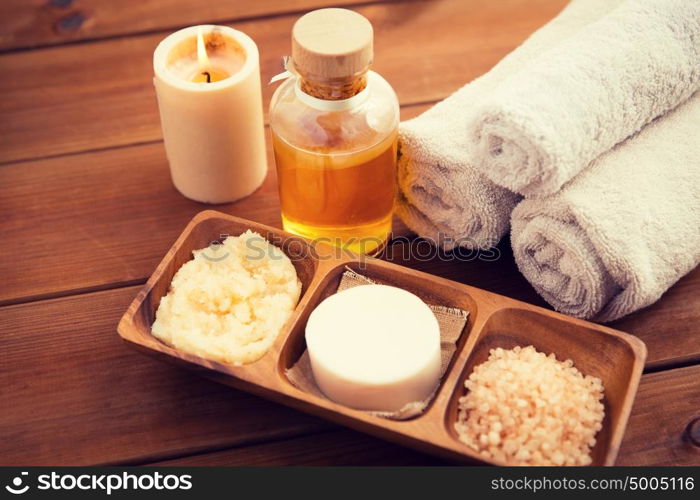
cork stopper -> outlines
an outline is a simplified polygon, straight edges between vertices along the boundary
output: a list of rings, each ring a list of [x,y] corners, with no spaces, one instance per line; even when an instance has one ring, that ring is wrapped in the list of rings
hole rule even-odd
[[[373,53],[373,30],[369,21],[361,15],[351,10],[338,8],[326,8],[313,11],[299,18],[292,29],[292,57],[295,69],[304,79],[320,87],[324,84],[336,84],[345,85],[347,89],[341,92],[344,99],[364,88],[364,74],[372,63]],[[321,98],[340,98],[336,95],[319,96]],[[361,80],[357,83],[352,83],[356,79]],[[325,89],[325,94],[329,94],[329,90]]]

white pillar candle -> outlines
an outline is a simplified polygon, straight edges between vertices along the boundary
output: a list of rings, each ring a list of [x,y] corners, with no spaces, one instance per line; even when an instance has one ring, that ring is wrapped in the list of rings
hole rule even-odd
[[[173,33],[160,43],[154,53],[154,82],[157,95],[166,152],[174,185],[184,196],[200,202],[221,203],[234,201],[250,194],[258,188],[264,179],[267,169],[258,49],[252,39],[243,33],[228,27],[207,25],[189,27]]]

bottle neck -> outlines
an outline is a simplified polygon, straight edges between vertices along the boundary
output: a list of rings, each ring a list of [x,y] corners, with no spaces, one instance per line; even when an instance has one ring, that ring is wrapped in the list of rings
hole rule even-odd
[[[367,87],[367,69],[363,72],[346,78],[338,78],[330,80],[324,80],[317,78],[300,77],[300,85],[302,92],[316,98],[331,101],[348,99],[358,94]]]

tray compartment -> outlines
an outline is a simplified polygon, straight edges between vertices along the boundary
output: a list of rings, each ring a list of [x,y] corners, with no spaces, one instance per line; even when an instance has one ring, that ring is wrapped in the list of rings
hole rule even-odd
[[[632,336],[598,325],[570,318],[539,308],[506,307],[495,311],[486,321],[460,375],[445,412],[445,424],[450,435],[458,442],[458,438],[454,425],[458,411],[458,399],[465,393],[464,382],[476,366],[487,360],[490,349],[499,347],[509,349],[519,345],[523,347],[533,345],[537,350],[546,354],[554,353],[559,361],[571,359],[577,369],[585,375],[596,376],[603,381],[605,391],[604,398],[605,415],[602,428],[596,436],[596,444],[592,451],[593,465],[612,465],[617,454],[627,421],[643,366],[646,350],[642,342]],[[459,442],[465,448],[471,449],[465,444]]]
[[[175,350],[151,335],[151,326],[155,318],[155,314],[161,299],[167,292],[173,277],[183,264],[191,260],[193,250],[207,247],[214,242],[220,242],[228,236],[237,236],[249,229],[255,231],[280,248],[290,257],[302,286],[299,303],[290,321],[297,315],[299,308],[303,307],[305,297],[319,269],[319,257],[316,249],[308,240],[259,224],[232,217],[213,211],[203,211],[193,219],[167,253],[149,280],[134,301],[120,323],[119,331],[123,338],[148,349],[154,349],[163,354],[225,373],[234,373],[257,364],[269,357],[271,350],[258,360],[240,367],[233,367]],[[277,341],[287,333],[289,327],[289,321],[279,335]],[[216,250],[212,250],[212,256],[216,256]]]
[[[279,374],[291,385],[284,372],[294,365],[306,349],[305,336],[306,323],[311,312],[323,300],[336,292],[344,272],[349,269],[368,278],[377,283],[399,287],[416,294],[428,304],[459,308],[470,312],[467,321],[457,343],[454,355],[441,381],[436,395],[420,416],[414,418],[422,418],[431,409],[458,357],[468,339],[477,314],[477,302],[462,288],[455,290],[449,285],[436,286],[436,277],[370,258],[337,264],[328,271],[319,286],[315,288],[312,297],[293,325],[279,356]]]

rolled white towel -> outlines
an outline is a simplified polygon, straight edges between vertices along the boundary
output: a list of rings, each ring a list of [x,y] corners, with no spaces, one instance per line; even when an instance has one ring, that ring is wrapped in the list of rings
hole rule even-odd
[[[468,159],[472,156],[472,145],[466,133],[466,125],[474,116],[474,108],[482,100],[502,81],[526,67],[539,55],[614,8],[621,0],[573,0],[558,16],[533,34],[519,47],[507,56],[490,71],[462,88],[418,117],[402,123],[400,129],[399,187],[400,191],[397,213],[407,226],[420,235],[438,242],[447,249],[458,245],[470,248],[485,248],[495,245],[508,230],[510,214],[520,197],[508,190],[496,185],[478,171]]]
[[[594,159],[640,129],[655,118],[674,108],[700,88],[700,0],[627,0],[610,13],[580,31],[540,57],[525,70],[503,82],[477,108],[468,129],[476,148],[475,166],[493,182],[529,197],[545,196],[556,192]]]
[[[490,182],[468,165],[458,171],[458,167],[464,163],[464,158],[454,158],[433,146],[416,146],[416,141],[408,139],[409,135],[405,132],[402,150],[411,150],[408,160],[404,154],[399,161],[398,175],[400,190],[396,213],[413,231],[447,250],[459,247],[474,249],[486,249],[496,245],[508,229],[510,221],[510,214],[520,198],[517,195]],[[421,171],[416,168],[417,164],[422,166]]]
[[[511,238],[515,260],[520,270],[543,298],[559,311],[582,318],[612,321],[653,303],[672,285],[700,262],[700,97],[699,93],[683,105],[644,128],[641,132],[602,156],[558,193],[547,198],[523,200],[513,212]]]

